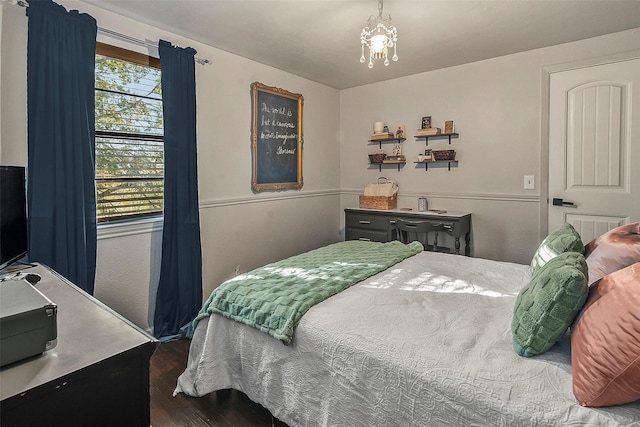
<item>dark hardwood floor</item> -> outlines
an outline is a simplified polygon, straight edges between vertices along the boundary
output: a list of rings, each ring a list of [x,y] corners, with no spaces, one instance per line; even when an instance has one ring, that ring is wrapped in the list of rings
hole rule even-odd
[[[151,359],[150,375],[151,423],[153,427],[177,426],[182,427],[216,426],[225,427],[255,427],[268,426],[287,427],[284,423],[272,417],[270,413],[260,405],[251,401],[245,394],[235,390],[211,393],[201,398],[195,398],[180,394],[173,398],[172,394],[178,377],[185,370],[190,340],[181,340],[160,344]]]

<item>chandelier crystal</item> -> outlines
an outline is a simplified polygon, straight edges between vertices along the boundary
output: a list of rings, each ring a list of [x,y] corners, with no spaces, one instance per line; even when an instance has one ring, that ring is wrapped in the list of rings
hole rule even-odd
[[[383,4],[383,0],[379,0],[378,5],[379,13],[377,17],[371,15],[361,33],[361,44],[362,52],[360,62],[363,63],[366,61],[365,54],[365,45],[369,50],[369,58],[368,67],[372,68],[374,59],[384,58],[384,65],[389,66],[388,52],[390,48],[393,48],[393,55],[392,60],[397,62],[398,58],[396,53],[397,33],[395,26],[391,24],[391,16],[382,17]]]

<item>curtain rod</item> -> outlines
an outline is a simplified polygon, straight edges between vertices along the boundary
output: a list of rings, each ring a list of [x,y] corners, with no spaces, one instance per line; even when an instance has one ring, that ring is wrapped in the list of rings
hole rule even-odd
[[[139,39],[126,35],[104,28],[98,27],[97,29],[100,33],[120,39],[126,41],[136,44],[156,49],[158,48],[158,44],[151,41],[143,40]],[[29,7],[28,2],[23,0],[1,0],[5,2],[22,7]],[[195,57],[194,60],[197,63],[201,65],[207,65],[212,63],[210,59]]]
[[[142,40],[107,29],[98,27],[98,32],[100,33],[133,43],[147,47],[158,49],[158,44],[148,40]],[[193,58],[198,64],[203,65],[207,65],[212,63],[211,60],[197,57]]]

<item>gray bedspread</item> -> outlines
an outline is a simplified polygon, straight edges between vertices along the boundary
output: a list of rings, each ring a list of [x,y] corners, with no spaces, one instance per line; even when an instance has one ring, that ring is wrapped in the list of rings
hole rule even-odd
[[[218,389],[234,388],[242,391],[291,426],[640,426],[640,402],[611,408],[586,408],[578,405],[572,393],[569,340],[565,339],[544,355],[532,358],[519,357],[512,349],[510,326],[515,297],[531,276],[529,266],[427,252],[422,252],[332,297],[310,309],[302,319],[291,344],[286,346],[266,333],[215,314],[199,323],[192,342],[187,368],[179,378],[175,393],[201,396]]]

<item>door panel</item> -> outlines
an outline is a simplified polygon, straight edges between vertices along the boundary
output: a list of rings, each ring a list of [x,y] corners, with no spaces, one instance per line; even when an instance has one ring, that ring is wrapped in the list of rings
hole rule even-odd
[[[549,204],[548,210],[549,232],[566,222],[572,223],[586,242],[619,225],[640,220],[640,151],[640,60],[636,59],[614,63],[560,72],[552,74],[550,80],[549,158]],[[560,198],[574,204],[555,206],[551,203],[552,198]]]
[[[604,216],[576,215],[568,214],[566,216],[566,222],[572,225],[580,235],[585,244],[608,231],[621,225],[625,224],[626,218],[616,218]]]
[[[629,85],[600,85],[596,86],[591,84],[585,87],[581,86],[568,92],[567,162],[566,167],[568,171],[569,182],[567,188],[572,189],[590,187],[598,187],[602,190],[611,188],[618,189],[623,181],[625,155],[623,135],[624,122],[629,120],[629,112],[624,103],[624,98],[629,97]]]

